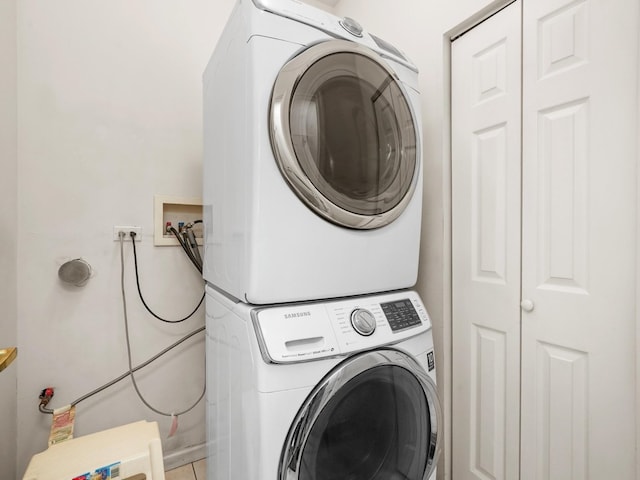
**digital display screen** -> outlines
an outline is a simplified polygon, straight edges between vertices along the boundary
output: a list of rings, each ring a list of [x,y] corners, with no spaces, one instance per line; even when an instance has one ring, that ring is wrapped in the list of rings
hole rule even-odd
[[[403,300],[380,304],[382,309],[393,332],[398,331],[421,324],[422,323],[412,303],[409,299],[403,299]]]

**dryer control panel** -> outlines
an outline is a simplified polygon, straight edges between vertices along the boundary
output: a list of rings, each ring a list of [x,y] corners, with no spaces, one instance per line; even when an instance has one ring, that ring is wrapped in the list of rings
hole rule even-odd
[[[393,344],[419,334],[431,328],[431,323],[427,312],[417,293],[410,291],[349,298],[342,300],[301,303],[255,309],[251,313],[254,327],[263,358],[270,363],[286,363],[315,360],[321,358],[347,354],[362,350]]]

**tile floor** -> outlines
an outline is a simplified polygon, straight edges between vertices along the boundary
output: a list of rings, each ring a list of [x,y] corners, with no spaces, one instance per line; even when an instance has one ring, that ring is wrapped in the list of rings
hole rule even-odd
[[[206,459],[203,459],[196,462],[179,467],[165,472],[165,480],[206,480]]]

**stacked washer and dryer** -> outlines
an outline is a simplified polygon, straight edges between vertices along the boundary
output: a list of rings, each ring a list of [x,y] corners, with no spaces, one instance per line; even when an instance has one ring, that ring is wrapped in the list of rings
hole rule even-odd
[[[208,480],[433,480],[441,446],[442,415],[435,384],[435,368],[430,318],[418,295],[409,289],[417,280],[422,194],[421,133],[417,69],[398,49],[365,31],[352,18],[341,19],[296,0],[238,0],[204,74],[204,195],[206,310]]]

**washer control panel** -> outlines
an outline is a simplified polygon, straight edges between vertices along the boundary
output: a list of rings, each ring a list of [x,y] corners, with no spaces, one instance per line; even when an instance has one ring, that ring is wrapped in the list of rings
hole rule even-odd
[[[402,300],[381,304],[381,307],[391,327],[392,331],[396,331],[415,326],[421,324],[421,320],[412,302],[408,299],[400,299]]]
[[[263,358],[268,362],[279,363],[306,361],[345,354],[395,343],[417,335],[431,328],[431,324],[428,314],[417,293],[409,291],[365,296],[325,302],[313,302],[258,308],[250,312]]]

